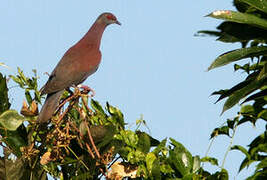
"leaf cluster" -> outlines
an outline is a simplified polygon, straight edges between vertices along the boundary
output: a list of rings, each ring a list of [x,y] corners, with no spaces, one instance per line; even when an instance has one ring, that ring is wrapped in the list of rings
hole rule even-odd
[[[234,0],[234,5],[238,11],[224,10],[215,11],[208,15],[208,17],[224,20],[217,28],[217,31],[200,31],[197,33],[216,36],[218,41],[226,43],[233,43],[240,42],[242,48],[233,50],[222,54],[215,59],[209,67],[208,70],[210,70],[233,63],[239,63],[242,59],[242,64],[234,64],[234,71],[240,71],[246,74],[246,78],[241,82],[228,89],[223,89],[213,92],[212,95],[220,95],[216,102],[226,99],[224,103],[222,113],[230,109],[236,105],[240,105],[240,109],[235,118],[229,119],[220,127],[214,129],[211,135],[211,139],[219,135],[226,135],[233,139],[237,127],[244,123],[250,122],[255,126],[257,121],[262,121],[266,123],[267,119],[267,111],[266,107],[267,101],[267,31],[267,1],[257,0]],[[240,171],[251,164],[253,162],[258,162],[258,164],[254,174],[248,179],[255,179],[266,178],[266,148],[267,142],[265,137],[266,135],[266,129],[262,134],[254,139],[249,145],[248,150],[240,145],[234,145],[229,149],[238,150],[246,156],[240,166]],[[246,59],[247,63],[243,63]]]
[[[4,154],[0,159],[0,179],[47,179],[47,173],[55,178],[66,179],[100,179],[104,176],[108,179],[209,179],[228,179],[228,173],[224,169],[213,174],[206,171],[201,167],[201,163],[210,163],[217,166],[218,162],[215,158],[205,157],[201,159],[198,155],[194,156],[180,143],[171,138],[160,141],[154,138],[147,133],[139,129],[141,125],[146,125],[145,121],[141,118],[136,121],[136,130],[128,129],[121,111],[107,102],[104,108],[95,100],[91,98],[88,91],[76,88],[72,90],[65,91],[61,98],[60,105],[48,124],[40,124],[36,123],[38,112],[37,104],[40,99],[37,87],[37,76],[35,71],[33,77],[29,78],[24,75],[22,71],[18,68],[18,76],[10,76],[25,92],[25,97],[28,101],[23,103],[20,114],[15,110],[9,110],[10,106],[8,98],[8,90],[5,77],[1,76],[0,80],[3,94],[3,100],[0,104],[0,109],[3,109],[0,115],[0,132]],[[11,177],[8,173],[12,173]]]

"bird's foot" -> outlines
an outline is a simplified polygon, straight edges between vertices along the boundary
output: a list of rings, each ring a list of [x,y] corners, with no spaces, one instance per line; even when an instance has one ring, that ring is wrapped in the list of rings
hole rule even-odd
[[[90,92],[92,93],[88,96],[93,97],[95,96],[95,91],[91,88],[90,87],[85,85],[80,84],[76,87],[80,88],[84,89],[82,90],[86,92],[84,93],[88,93]]]

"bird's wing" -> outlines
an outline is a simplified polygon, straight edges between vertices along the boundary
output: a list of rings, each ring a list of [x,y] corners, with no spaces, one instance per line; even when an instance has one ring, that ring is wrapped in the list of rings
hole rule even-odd
[[[77,48],[74,46],[67,51],[59,62],[50,76],[47,82],[41,90],[42,95],[43,94],[48,94],[62,90],[73,85],[77,85],[81,83],[89,76],[94,73],[97,69],[101,59],[101,52],[97,49],[90,46],[88,46],[81,48],[82,47]]]

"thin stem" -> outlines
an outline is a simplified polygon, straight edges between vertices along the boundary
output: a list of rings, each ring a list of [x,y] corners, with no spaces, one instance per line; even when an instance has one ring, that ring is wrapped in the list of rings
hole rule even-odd
[[[213,138],[212,139],[209,144],[208,148],[205,154],[205,157],[209,155],[208,154],[214,141],[215,137]]]
[[[65,99],[64,99],[62,103],[61,102],[57,108],[59,109],[72,99],[75,98],[75,94],[73,94],[71,95]]]
[[[89,170],[89,169],[86,165],[75,153],[68,145],[67,147],[76,158],[78,160],[82,163],[87,170],[88,172]]]
[[[86,121],[85,120],[88,135],[94,150],[95,150],[95,152],[98,158],[100,159],[100,155],[99,152],[96,147],[93,139],[90,131],[88,125]]]
[[[207,150],[205,154],[205,157],[207,157],[212,145],[214,141],[215,137],[213,137],[208,146]],[[203,161],[201,164],[201,167],[205,166],[204,165]]]
[[[86,146],[93,159],[95,159],[95,157],[92,150],[89,145],[88,143],[85,143]]]
[[[222,170],[224,167],[224,163],[225,165],[226,158],[228,154],[231,149],[234,139],[235,134],[237,127],[237,125],[235,125],[233,129],[233,133],[231,138],[230,143],[224,156],[224,158],[221,166]]]

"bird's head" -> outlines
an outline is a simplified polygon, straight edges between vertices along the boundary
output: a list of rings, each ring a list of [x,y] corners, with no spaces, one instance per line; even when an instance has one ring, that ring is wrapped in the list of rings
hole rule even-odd
[[[111,13],[105,13],[101,14],[98,18],[98,21],[102,23],[105,23],[107,25],[112,24],[116,24],[121,25],[121,23],[117,20],[116,16]]]

